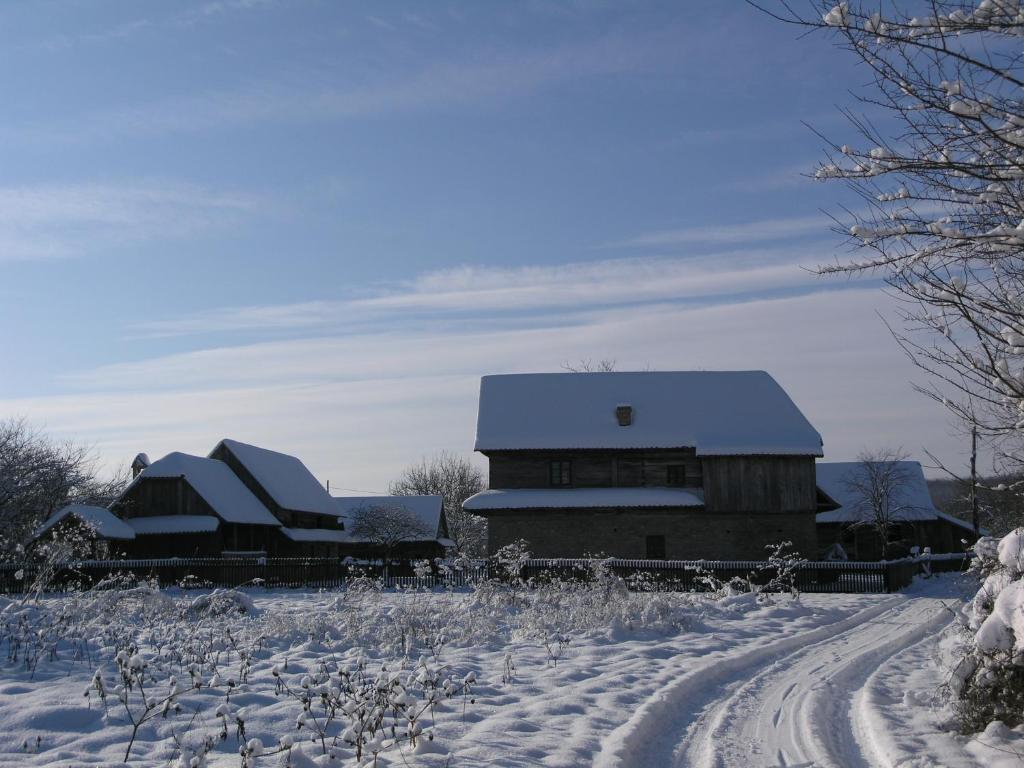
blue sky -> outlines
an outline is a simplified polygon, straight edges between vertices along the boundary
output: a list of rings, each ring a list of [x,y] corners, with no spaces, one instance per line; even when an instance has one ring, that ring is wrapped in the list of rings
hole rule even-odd
[[[204,453],[228,436],[296,453],[334,487],[380,491],[403,465],[442,448],[466,454],[472,449],[478,376],[487,373],[557,369],[564,360],[615,358],[622,369],[764,368],[773,373],[824,436],[827,458],[847,459],[876,446],[928,447],[953,463],[962,451],[942,413],[910,389],[916,375],[881,324],[893,305],[873,282],[822,281],[804,269],[844,253],[823,212],[857,204],[843,188],[807,180],[821,147],[803,121],[841,139],[852,138],[837,113],[868,76],[824,38],[804,38],[741,3],[614,2],[432,3],[226,0],[183,3],[12,1],[0,5],[4,116],[0,132],[0,414],[24,416],[55,434],[93,444],[109,464],[177,449]]]

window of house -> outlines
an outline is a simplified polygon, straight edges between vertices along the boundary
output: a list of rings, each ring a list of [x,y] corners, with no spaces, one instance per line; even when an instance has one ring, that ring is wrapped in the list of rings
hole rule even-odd
[[[662,560],[666,558],[666,543],[664,535],[650,535],[646,537],[646,555],[647,559],[653,559]]]
[[[686,485],[686,466],[681,464],[679,465],[670,465],[666,466],[667,485],[672,486],[682,486]]]
[[[571,461],[552,461],[550,464],[550,484],[553,486],[570,486],[572,481],[571,472]]]

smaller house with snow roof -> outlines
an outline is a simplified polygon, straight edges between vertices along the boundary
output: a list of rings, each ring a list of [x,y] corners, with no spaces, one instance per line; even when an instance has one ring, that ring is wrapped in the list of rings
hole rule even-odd
[[[215,459],[173,452],[144,468],[112,505],[111,510],[136,531],[136,540],[130,551],[137,556],[185,557],[219,555],[223,552],[265,552],[273,543],[281,523],[247,487],[226,463]]]
[[[580,557],[590,554],[653,559],[764,559],[766,545],[789,540],[801,554],[817,555],[815,516],[821,500],[815,482],[815,459],[822,455],[822,439],[778,383],[764,371],[687,371],[517,374],[486,376],[481,381],[476,448],[489,459],[489,489],[465,500],[464,510],[487,518],[490,552],[518,539],[527,539],[531,552],[540,557]]]
[[[816,515],[819,545],[827,554],[837,543],[850,560],[874,560],[882,557],[882,548],[877,529],[871,522],[879,514],[889,522],[889,557],[905,556],[914,547],[929,547],[933,553],[963,552],[977,537],[971,524],[939,510],[934,504],[920,463],[916,461],[860,462],[820,462],[816,466],[817,483],[822,492],[835,502],[835,508],[820,512]]]
[[[206,457],[174,452],[150,464],[142,453],[133,464],[133,480],[109,510],[99,510],[134,534],[123,541],[125,551],[136,557],[252,556],[362,556],[373,553],[375,544],[346,530],[345,518],[353,500],[332,497],[297,457],[230,439],[222,439]],[[443,554],[447,535],[439,497],[381,497],[410,509],[424,523],[401,546],[401,554],[428,558]]]
[[[35,538],[68,538],[81,534],[91,540],[90,554],[97,558],[104,558],[122,553],[135,538],[135,531],[106,508],[82,504],[69,504],[53,513],[35,533]]]

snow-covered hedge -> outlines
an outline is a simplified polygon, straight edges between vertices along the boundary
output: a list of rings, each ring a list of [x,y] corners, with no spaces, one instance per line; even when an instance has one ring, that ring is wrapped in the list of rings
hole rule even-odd
[[[1024,722],[1024,528],[1018,528],[999,540],[984,536],[975,545],[976,558],[972,568],[982,579],[982,585],[967,608],[966,637],[961,641],[958,657],[952,671],[950,686],[958,699],[956,709],[961,728],[968,732],[978,732],[996,720],[1013,727]]]

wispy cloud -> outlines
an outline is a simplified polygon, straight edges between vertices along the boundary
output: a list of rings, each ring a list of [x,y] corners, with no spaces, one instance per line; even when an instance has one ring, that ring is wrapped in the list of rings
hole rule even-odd
[[[655,60],[670,32],[661,29],[640,39],[612,35],[577,43],[568,43],[545,49],[504,51],[483,48],[456,60],[434,62],[413,70],[396,71],[359,82],[339,82],[335,72],[300,71],[287,76],[277,74],[236,87],[209,90],[196,94],[98,110],[67,122],[75,129],[32,125],[32,136],[49,140],[77,141],[84,138],[197,132],[268,121],[288,124],[333,120],[472,102],[487,98],[508,98],[528,93],[549,85],[580,78],[633,71]]]
[[[69,394],[1,401],[2,412],[24,414],[57,434],[93,440],[110,463],[130,458],[136,451],[208,450],[220,436],[230,435],[293,451],[308,461],[320,477],[355,488],[384,488],[396,468],[442,448],[468,452],[472,444],[478,377],[485,373],[558,369],[563,360],[615,357],[623,369],[766,369],[775,375],[823,435],[828,458],[854,458],[863,447],[905,441],[906,433],[951,459],[959,449],[928,401],[914,394],[907,382],[916,374],[874,314],[887,300],[876,289],[852,290],[836,294],[817,292],[797,297],[693,307],[665,304],[622,307],[549,320],[535,327],[454,328],[386,333],[359,333],[235,346],[158,357],[84,371],[65,381]],[[864,377],[865,369],[886,374]]]
[[[806,161],[766,170],[743,174],[736,178],[722,183],[722,189],[751,193],[760,193],[792,188],[817,183],[808,175],[812,175],[816,167],[816,159],[808,159]]]
[[[390,318],[408,318],[409,314],[472,313],[480,314],[590,310],[597,307],[664,302],[716,303],[763,296],[779,290],[812,291],[822,286],[801,264],[822,261],[828,251],[823,247],[805,246],[798,248],[726,250],[689,258],[635,257],[563,264],[510,267],[465,266],[425,273],[412,280],[382,289],[375,296],[277,305],[225,307],[183,317],[150,321],[133,329],[139,336],[154,337],[234,332],[262,332],[349,327],[372,321],[379,326]]]
[[[769,219],[754,221],[742,221],[689,227],[645,233],[623,240],[602,244],[600,248],[643,248],[701,244],[724,244],[755,243],[815,235],[826,235],[834,222],[824,214],[819,215]]]
[[[41,48],[53,51],[71,48],[77,45],[100,44],[130,40],[148,32],[165,34],[167,27],[190,27],[235,13],[269,8],[278,4],[280,0],[209,0],[192,6],[153,6],[154,11],[171,10],[171,13],[156,13],[92,28],[76,29],[72,32],[61,32],[39,39],[18,42],[17,48]],[[140,11],[142,7],[136,7],[136,11]]]
[[[568,264],[505,269],[465,267],[426,274],[403,291],[373,298],[360,299],[352,302],[355,308],[505,310],[690,300],[710,301],[725,296],[766,291],[798,285],[810,290],[812,280],[789,249],[783,262],[778,260],[780,254],[757,250],[740,253],[722,253],[696,258],[630,258]]]
[[[122,243],[188,235],[203,230],[227,225],[243,216],[250,215],[266,206],[261,199],[253,195],[171,183],[125,184],[103,183],[75,183],[0,187],[0,262],[71,256]]]

